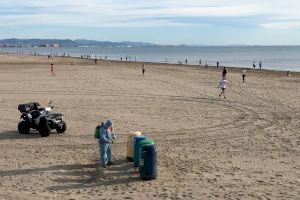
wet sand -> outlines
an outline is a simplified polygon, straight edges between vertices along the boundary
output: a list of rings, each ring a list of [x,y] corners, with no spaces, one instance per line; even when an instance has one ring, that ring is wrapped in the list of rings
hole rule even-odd
[[[241,70],[228,68],[228,78],[231,83],[227,91],[227,99],[217,97],[220,91],[217,87],[220,79],[221,69],[192,66],[157,64],[146,63],[146,76],[142,76],[141,63],[136,63],[109,61],[99,61],[96,66],[93,60],[83,60],[75,58],[56,58],[52,61],[45,57],[14,55],[0,55],[0,199],[228,199],[300,199],[300,193],[300,131],[300,73],[292,73],[292,77],[287,77],[285,72],[258,70],[250,70],[246,77],[246,82],[242,83]],[[68,126],[66,133],[62,134],[53,133],[48,138],[41,138],[37,132],[33,131],[28,135],[21,135],[16,131],[20,115],[17,104],[36,101],[45,106],[50,100],[54,101],[54,111],[63,112]],[[158,179],[151,181],[141,181],[131,162],[125,161],[127,134],[130,130],[141,131],[157,142],[158,160]],[[118,140],[113,146],[113,155],[116,165],[103,169],[98,165],[99,151],[97,142],[93,137],[94,128],[98,122],[109,118],[113,119]],[[50,65],[53,61],[56,71],[56,77],[50,77]]]

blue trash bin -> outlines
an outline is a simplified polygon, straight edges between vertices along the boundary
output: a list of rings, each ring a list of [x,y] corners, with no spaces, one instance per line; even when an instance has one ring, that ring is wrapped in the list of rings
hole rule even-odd
[[[139,165],[139,157],[140,153],[139,150],[139,146],[140,142],[148,138],[146,136],[142,136],[142,135],[140,136],[135,136],[134,139],[134,154],[133,159],[134,163],[134,167],[138,167]]]
[[[155,179],[157,176],[157,158],[156,145],[154,144],[146,144],[141,147],[141,158],[139,167],[140,177],[143,179]]]

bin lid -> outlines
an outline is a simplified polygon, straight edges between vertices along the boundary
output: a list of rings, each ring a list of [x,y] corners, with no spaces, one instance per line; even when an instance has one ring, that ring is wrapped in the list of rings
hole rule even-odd
[[[145,149],[150,148],[154,148],[155,150],[156,146],[155,144],[145,144],[139,147],[144,150]]]
[[[130,136],[137,136],[141,135],[141,132],[139,131],[131,131],[127,134]]]
[[[155,145],[155,142],[153,140],[147,139],[145,140],[144,140],[140,142],[140,146],[147,145]]]
[[[137,135],[139,136],[135,136],[134,139],[137,140],[143,140],[148,138],[144,135]]]

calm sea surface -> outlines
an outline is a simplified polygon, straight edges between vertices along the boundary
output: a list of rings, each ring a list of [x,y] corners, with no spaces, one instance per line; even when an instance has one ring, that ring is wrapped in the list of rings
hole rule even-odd
[[[20,53],[22,52],[27,54],[34,53],[46,55],[53,54],[61,55],[65,53],[67,55],[79,57],[84,54],[89,54],[93,58],[97,57],[98,58],[104,58],[105,56],[110,60],[120,60],[122,56],[123,61],[127,60],[136,61],[154,62],[165,63],[178,63],[178,61],[185,63],[186,58],[189,64],[198,65],[201,59],[201,64],[215,65],[218,60],[221,66],[240,67],[252,67],[253,62],[256,62],[256,67],[258,67],[259,62],[262,61],[262,68],[265,69],[292,71],[300,71],[300,46],[219,46],[187,47],[181,46],[179,47],[81,47],[59,48],[0,48],[0,53]]]

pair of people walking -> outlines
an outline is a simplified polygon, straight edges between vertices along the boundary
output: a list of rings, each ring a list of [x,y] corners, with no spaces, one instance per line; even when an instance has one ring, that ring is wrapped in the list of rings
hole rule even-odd
[[[262,62],[260,60],[259,65],[259,69],[262,69]],[[252,65],[255,70],[256,67],[256,63],[254,62],[253,61],[253,65]]]

